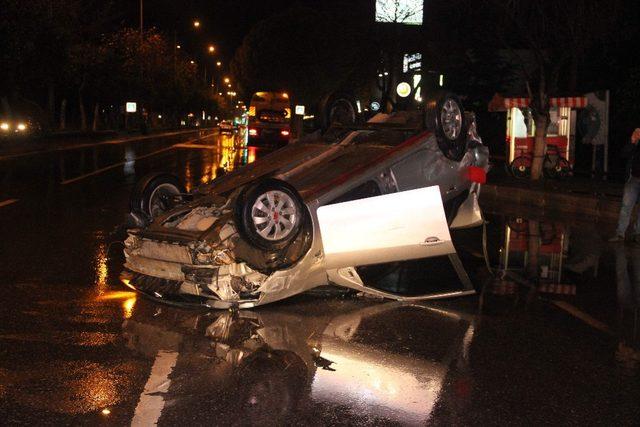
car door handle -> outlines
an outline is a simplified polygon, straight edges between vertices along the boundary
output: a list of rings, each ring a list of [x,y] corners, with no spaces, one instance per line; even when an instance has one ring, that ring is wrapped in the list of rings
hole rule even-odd
[[[442,240],[436,236],[430,236],[432,237],[428,237],[419,245],[423,246],[433,246],[441,244],[445,242],[446,241]]]

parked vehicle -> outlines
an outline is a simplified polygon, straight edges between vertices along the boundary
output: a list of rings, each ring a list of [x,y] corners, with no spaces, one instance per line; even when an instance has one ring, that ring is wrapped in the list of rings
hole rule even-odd
[[[248,143],[251,146],[268,145],[285,145],[289,142],[290,134],[291,107],[288,94],[279,92],[256,92],[252,97],[249,107],[249,116]]]
[[[234,126],[232,122],[228,120],[222,120],[218,125],[221,134],[232,134],[234,130]]]
[[[475,226],[482,223],[477,200],[488,166],[488,151],[476,133],[474,116],[465,113],[457,97],[448,95],[431,108],[426,120],[420,111],[378,115],[362,126],[335,126],[323,135],[314,134],[207,184],[188,194],[174,176],[154,174],[139,182],[132,196],[131,217],[137,226],[131,229],[125,243],[126,264],[122,279],[130,287],[162,300],[177,300],[218,308],[251,307],[286,298],[312,288],[330,283],[389,298],[407,299],[401,296],[369,287],[366,282],[366,266],[426,257],[456,255],[448,229]],[[451,296],[451,291],[416,297],[431,298]]]

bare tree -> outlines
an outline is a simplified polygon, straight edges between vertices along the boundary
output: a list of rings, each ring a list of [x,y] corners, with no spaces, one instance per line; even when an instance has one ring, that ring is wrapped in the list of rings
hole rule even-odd
[[[423,13],[423,8],[424,0],[376,0],[376,22],[418,24],[422,23]]]
[[[621,8],[621,0],[484,0],[483,22],[485,26],[491,23],[489,31],[485,29],[484,35],[498,41],[499,46],[507,51],[512,63],[517,64],[517,69],[530,99],[530,105],[535,125],[535,138],[531,179],[540,180],[545,152],[545,137],[549,123],[550,97],[562,90],[575,91],[579,66],[584,61],[588,51],[598,44],[608,39],[610,31]],[[519,54],[525,50],[534,61],[525,61]]]

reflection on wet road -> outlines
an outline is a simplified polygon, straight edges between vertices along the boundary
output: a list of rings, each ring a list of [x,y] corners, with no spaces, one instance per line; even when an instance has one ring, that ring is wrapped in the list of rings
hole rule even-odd
[[[421,424],[429,419],[439,397],[444,391],[451,364],[456,364],[456,376],[467,369],[469,350],[473,337],[473,317],[417,305],[405,306],[397,303],[371,304],[353,299],[321,301],[302,298],[297,304],[255,311],[196,313],[168,308],[148,307],[149,311],[139,310],[123,324],[123,334],[127,347],[139,354],[156,358],[172,354],[177,358],[171,374],[172,383],[162,398],[172,403],[162,413],[162,422],[170,425],[179,422],[187,411],[196,424],[204,424],[217,416],[232,421],[240,415],[255,424],[292,422],[339,423],[340,418],[327,418],[335,409],[354,422],[376,423],[390,421],[405,424]],[[430,327],[397,335],[391,347],[387,335],[392,324],[417,322],[426,322]],[[309,402],[317,402],[319,408],[309,408]]]
[[[479,293],[474,297],[411,305],[364,298],[337,290],[319,290],[259,309],[236,312],[203,312],[165,306],[137,296],[117,281],[123,260],[116,230],[127,210],[128,194],[136,177],[157,169],[174,171],[193,188],[262,155],[262,151],[245,148],[241,135],[215,136],[208,141],[186,142],[146,158],[130,155],[121,166],[66,184],[12,186],[7,198],[21,201],[0,207],[0,301],[0,418],[4,424],[53,424],[166,425],[257,424],[471,425],[498,424],[635,424],[639,416],[640,376],[640,247],[605,244],[599,233],[606,236],[612,225],[597,228],[562,219],[488,215],[487,236],[490,274],[483,257],[482,229],[454,232],[454,241]],[[445,267],[425,262],[393,266],[380,286],[411,293],[429,286],[455,287],[455,275]]]

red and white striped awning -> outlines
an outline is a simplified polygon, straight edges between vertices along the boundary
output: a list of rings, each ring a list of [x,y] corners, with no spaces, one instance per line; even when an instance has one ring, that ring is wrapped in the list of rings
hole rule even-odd
[[[524,108],[529,106],[531,102],[531,98],[515,97],[505,98],[498,94],[495,94],[489,105],[489,111],[493,112],[502,111],[506,111],[512,108]],[[555,97],[550,99],[550,107],[585,108],[588,104],[587,97]]]

